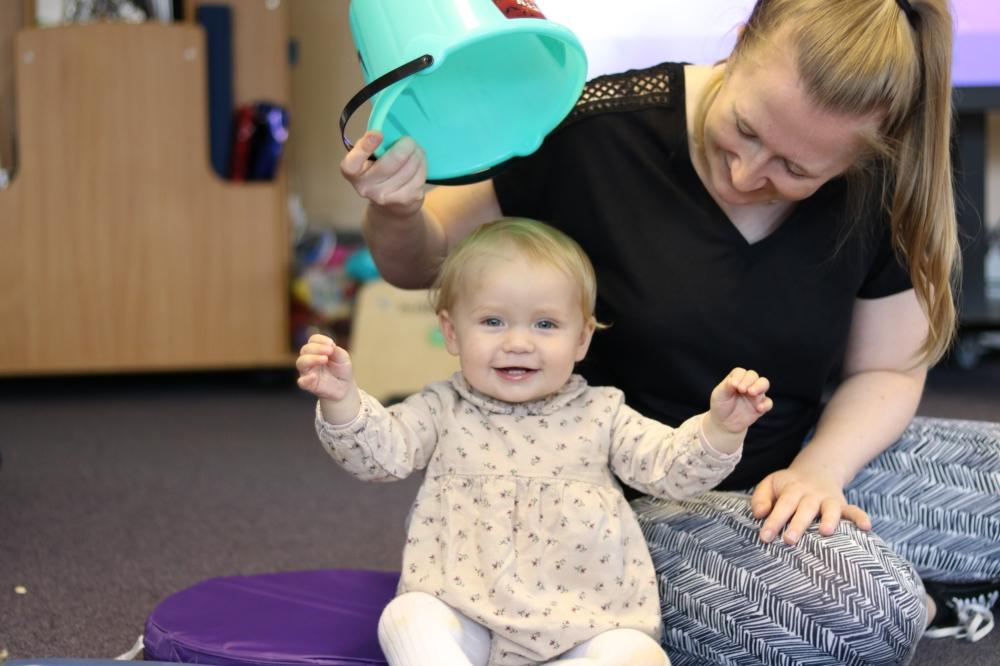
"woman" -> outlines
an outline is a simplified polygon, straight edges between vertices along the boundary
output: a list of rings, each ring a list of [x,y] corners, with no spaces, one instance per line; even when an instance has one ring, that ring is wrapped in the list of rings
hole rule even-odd
[[[949,154],[951,21],[945,0],[758,0],[728,60],[715,66],[664,65],[590,81],[574,111],[537,152],[488,182],[423,192],[426,162],[420,147],[403,138],[375,163],[367,160],[381,136],[369,132],[341,163],[343,174],[370,203],[363,229],[384,278],[403,287],[427,286],[448,249],[478,225],[506,214],[541,219],[571,234],[591,256],[599,278],[598,316],[613,326],[596,337],[582,372],[591,383],[619,386],[637,410],[674,425],[691,415],[721,368],[747,364],[770,376],[775,407],[750,430],[742,462],[719,488],[740,493],[710,493],[683,504],[640,499],[634,502],[660,577],[666,647],[674,663],[781,663],[814,659],[845,663],[906,663],[927,623],[974,638],[989,627],[999,574],[1000,506],[1000,427],[914,419],[928,367],[945,353],[956,328],[951,286],[958,274],[958,250]],[[972,586],[933,585],[928,581],[973,581]]]

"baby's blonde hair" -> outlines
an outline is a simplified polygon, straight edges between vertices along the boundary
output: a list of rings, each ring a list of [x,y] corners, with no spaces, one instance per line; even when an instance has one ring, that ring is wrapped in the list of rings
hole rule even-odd
[[[464,286],[469,284],[471,270],[483,258],[494,258],[505,250],[511,250],[533,261],[549,265],[562,271],[579,287],[581,312],[586,323],[594,317],[597,289],[594,269],[591,262],[579,244],[564,233],[545,223],[523,218],[503,218],[480,226],[453,248],[445,259],[430,292],[431,303],[436,313],[452,310]]]

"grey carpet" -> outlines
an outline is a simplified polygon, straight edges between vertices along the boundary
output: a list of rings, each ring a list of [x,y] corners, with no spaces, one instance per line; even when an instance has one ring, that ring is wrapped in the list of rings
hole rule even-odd
[[[127,650],[138,637],[149,611],[167,595],[210,577],[273,571],[336,567],[398,569],[403,541],[403,521],[420,479],[387,485],[362,483],[347,476],[320,450],[312,430],[312,399],[297,390],[290,372],[0,380],[0,653],[13,658],[69,657],[111,658]],[[974,371],[942,368],[933,372],[921,414],[1000,420],[1000,358],[988,358]],[[1000,629],[978,644],[924,640],[914,664],[980,666],[1000,664]]]

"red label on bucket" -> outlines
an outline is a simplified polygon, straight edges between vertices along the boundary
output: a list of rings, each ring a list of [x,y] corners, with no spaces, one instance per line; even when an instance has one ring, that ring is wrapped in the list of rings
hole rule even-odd
[[[507,18],[531,18],[546,19],[540,10],[534,0],[493,0],[494,3]]]

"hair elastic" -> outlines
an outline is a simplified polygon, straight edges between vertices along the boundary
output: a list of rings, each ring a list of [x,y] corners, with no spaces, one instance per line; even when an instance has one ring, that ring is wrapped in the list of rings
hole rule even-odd
[[[918,12],[914,9],[909,0],[896,0],[897,3],[906,16],[911,26],[916,27],[919,16]]]

